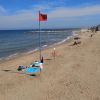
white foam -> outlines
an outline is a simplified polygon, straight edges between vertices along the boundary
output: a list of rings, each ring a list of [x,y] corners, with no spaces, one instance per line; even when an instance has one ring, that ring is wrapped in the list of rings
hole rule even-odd
[[[9,56],[6,58],[4,59],[7,60],[8,60],[12,58],[17,56],[18,54],[19,53],[14,53],[16,54],[13,54]]]
[[[74,36],[70,36],[66,38],[59,42],[53,44],[48,47],[52,47],[56,45],[59,45],[67,41]]]
[[[0,58],[0,62],[1,61],[5,58]]]
[[[44,33],[42,32],[53,33],[57,33],[64,32],[68,32],[68,30],[39,30],[41,31],[37,30],[33,30],[35,31],[28,31],[31,32],[36,32],[37,33],[41,32]]]
[[[32,50],[26,53],[29,54],[30,54],[34,52],[39,50],[39,48],[35,48],[37,49]]]
[[[49,45],[44,45],[42,46],[43,48],[48,46]]]

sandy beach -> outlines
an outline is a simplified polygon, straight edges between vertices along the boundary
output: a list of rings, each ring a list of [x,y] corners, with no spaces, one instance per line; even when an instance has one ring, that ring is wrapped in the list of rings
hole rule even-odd
[[[16,57],[7,61],[3,62],[0,63],[0,100],[100,100],[100,32],[96,32],[92,37],[90,37],[92,33],[90,32],[79,32],[78,36],[80,37],[81,44],[75,45],[71,45],[75,42],[73,40],[68,43],[64,43],[55,47],[56,49],[56,55],[55,60],[52,56],[52,54],[53,48],[49,48],[42,51],[45,60],[44,61],[44,68],[41,74],[36,76],[31,76],[17,71],[18,66],[21,65],[29,66],[31,63],[39,58],[39,53],[37,52],[29,54],[24,55],[20,57]]]

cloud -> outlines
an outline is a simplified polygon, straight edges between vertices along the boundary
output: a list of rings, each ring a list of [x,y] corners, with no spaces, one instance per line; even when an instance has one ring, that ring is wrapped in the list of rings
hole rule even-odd
[[[5,8],[4,7],[0,5],[0,15],[6,13],[7,12]]]
[[[52,18],[66,17],[71,17],[80,16],[84,16],[91,15],[100,14],[100,5],[95,6],[84,7],[76,8],[69,8],[63,7],[59,7],[49,13],[49,17]]]
[[[5,29],[3,28],[9,29],[9,28],[13,29],[16,28],[14,29],[21,28],[28,28],[33,26],[33,14],[31,13],[23,13],[21,14],[20,12],[19,14],[10,16],[2,16],[4,15],[0,16],[0,29]]]
[[[66,26],[66,23],[67,22],[68,22],[67,24],[72,25],[71,23],[76,22],[74,23],[78,22],[79,24],[81,20],[81,24],[82,24],[82,20],[77,19],[79,18],[77,17],[83,17],[88,18],[85,16],[90,16],[100,14],[100,5],[90,6],[81,7],[75,8],[59,7],[54,7],[53,9],[53,6],[48,5],[44,6],[46,5],[36,5],[30,9],[23,9],[19,11],[15,11],[17,12],[13,15],[4,15],[2,14],[7,12],[8,13],[4,7],[0,6],[0,12],[2,15],[0,15],[0,29],[8,29],[25,28],[38,28],[38,10],[42,9],[41,10],[41,12],[49,14],[48,15],[48,22],[45,24],[42,23],[43,27],[49,26],[47,27],[53,26],[54,26],[54,25],[58,27],[58,26]],[[60,25],[59,24],[60,22]]]
[[[42,10],[40,11],[48,10],[52,8],[50,5],[46,4],[47,5],[37,5],[33,6],[33,10],[36,11]]]

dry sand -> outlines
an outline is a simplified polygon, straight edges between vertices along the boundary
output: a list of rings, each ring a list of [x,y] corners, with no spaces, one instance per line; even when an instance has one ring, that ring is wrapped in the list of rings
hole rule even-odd
[[[56,46],[56,50],[57,54],[55,60],[54,59],[51,55],[53,48],[47,49],[42,52],[46,60],[45,61],[44,68],[40,76],[30,76],[17,71],[17,67],[20,65],[30,65],[31,62],[37,59],[39,54],[38,53],[28,54],[25,55],[21,57],[17,57],[8,61],[0,63],[0,100],[100,100],[100,32],[95,33],[92,37],[90,37],[91,33],[89,32],[79,33],[81,44],[73,46],[70,45],[74,42],[67,43],[61,44],[63,45]]]

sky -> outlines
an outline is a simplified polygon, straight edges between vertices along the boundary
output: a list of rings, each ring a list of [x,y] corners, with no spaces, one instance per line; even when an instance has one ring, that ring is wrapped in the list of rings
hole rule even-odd
[[[100,0],[0,0],[0,30],[17,29],[36,29],[39,27],[38,22],[38,16],[39,9],[41,13],[46,14],[48,18],[46,22],[41,22],[41,28],[79,28],[77,27],[87,28],[96,25],[100,24]]]

